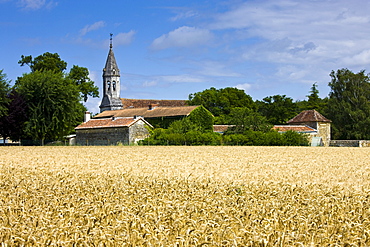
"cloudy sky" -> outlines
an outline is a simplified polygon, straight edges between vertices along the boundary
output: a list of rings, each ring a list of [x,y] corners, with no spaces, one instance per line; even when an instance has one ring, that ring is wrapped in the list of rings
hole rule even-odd
[[[317,82],[321,97],[325,97],[330,90],[328,86],[330,71],[342,68],[347,68],[355,72],[365,69],[370,72],[370,2],[363,0],[251,0],[247,1],[235,0],[95,0],[0,0],[0,41],[1,53],[0,66],[13,82],[24,73],[29,72],[29,68],[19,66],[17,62],[23,54],[35,57],[46,52],[58,53],[68,64],[68,70],[75,64],[89,69],[92,78],[101,88],[101,76],[109,48],[109,34],[113,33],[113,45],[115,54],[121,73],[121,97],[144,99],[187,99],[189,94],[209,88],[236,87],[242,89],[256,100],[278,94],[284,94],[296,100],[304,100],[313,83]],[[88,100],[87,107],[93,112],[98,112],[100,99]]]

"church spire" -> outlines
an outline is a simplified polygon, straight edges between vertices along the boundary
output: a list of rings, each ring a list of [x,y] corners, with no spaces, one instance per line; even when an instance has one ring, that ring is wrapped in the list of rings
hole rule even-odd
[[[105,66],[103,70],[103,98],[100,106],[101,112],[108,110],[115,110],[122,109],[123,107],[120,97],[120,72],[117,65],[115,57],[113,52],[112,39],[113,34],[111,32],[110,37],[110,47],[108,55]]]

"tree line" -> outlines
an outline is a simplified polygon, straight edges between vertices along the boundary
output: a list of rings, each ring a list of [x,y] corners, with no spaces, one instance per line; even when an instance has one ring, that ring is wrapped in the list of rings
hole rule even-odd
[[[266,97],[261,100],[254,101],[250,95],[239,89],[230,87],[218,89],[212,87],[203,91],[189,94],[188,105],[202,105],[213,114],[214,124],[232,126],[221,137],[209,129],[200,127],[189,119],[180,120],[171,124],[167,130],[160,129],[155,130],[151,136],[141,144],[176,145],[224,145],[308,145],[307,140],[300,134],[293,132],[288,132],[281,135],[272,130],[272,126],[283,124],[304,110],[316,110],[332,121],[332,139],[341,139],[345,140],[356,139],[370,139],[370,90],[369,75],[362,71],[355,73],[347,69],[340,69],[330,73],[331,80],[328,84],[331,90],[328,96],[320,99],[317,83],[313,84],[305,100],[296,101],[285,95],[275,95]]]
[[[255,130],[263,130],[264,126],[284,124],[289,120],[304,110],[316,110],[332,121],[332,139],[340,139],[344,140],[359,139],[370,139],[370,76],[363,70],[357,73],[352,72],[348,69],[340,69],[330,73],[331,80],[328,84],[330,91],[328,96],[324,98],[320,98],[317,83],[313,84],[305,100],[299,101],[295,101],[291,98],[284,95],[277,95],[265,97],[261,100],[252,101],[254,100],[242,90],[234,88],[228,88],[218,89],[212,88],[189,95],[189,105],[204,105],[215,117],[215,124],[232,124],[245,127],[239,131],[245,131],[245,128]]]

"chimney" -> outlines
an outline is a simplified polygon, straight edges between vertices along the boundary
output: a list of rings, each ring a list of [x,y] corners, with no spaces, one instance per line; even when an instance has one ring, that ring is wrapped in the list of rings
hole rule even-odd
[[[150,104],[149,103],[148,109],[151,110],[152,110],[159,106],[159,103],[154,104],[154,103]]]
[[[90,121],[91,117],[91,113],[88,111],[86,111],[84,117],[84,122],[86,122]]]

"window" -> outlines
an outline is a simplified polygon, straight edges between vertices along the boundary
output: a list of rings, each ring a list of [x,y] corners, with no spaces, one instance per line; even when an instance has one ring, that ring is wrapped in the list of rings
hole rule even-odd
[[[117,90],[116,89],[116,82],[114,80],[112,85],[113,87],[113,91]]]

